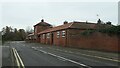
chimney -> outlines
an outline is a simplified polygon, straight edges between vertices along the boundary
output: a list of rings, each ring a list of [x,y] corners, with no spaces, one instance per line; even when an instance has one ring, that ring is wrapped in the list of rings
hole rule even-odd
[[[97,22],[99,24],[101,24],[102,22],[99,18]]]
[[[41,22],[44,22],[44,19],[42,19]]]
[[[69,21],[64,21],[63,25],[64,24],[67,24],[68,22]]]

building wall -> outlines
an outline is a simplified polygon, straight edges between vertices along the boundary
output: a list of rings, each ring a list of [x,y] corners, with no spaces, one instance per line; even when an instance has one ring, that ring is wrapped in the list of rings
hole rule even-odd
[[[38,25],[34,27],[34,32],[36,33],[34,33],[36,37],[36,42],[40,42],[41,39],[39,38],[37,34],[40,32],[45,30],[51,28],[50,26],[42,26]],[[44,39],[42,42],[42,44],[44,40],[45,41]],[[45,43],[45,42],[44,41],[44,43]]]
[[[60,30],[59,33],[60,31],[60,35],[58,39],[57,34],[58,31],[53,32],[53,45],[64,46],[66,46],[66,37],[62,37],[62,31],[66,31],[64,30]]]
[[[66,37],[62,37],[62,31],[64,30],[60,30],[59,33],[60,31],[60,35],[58,39],[57,34],[58,31],[53,32],[50,33],[50,37],[48,39],[47,37],[47,33],[45,34],[45,38],[43,40],[43,34],[40,35],[39,42],[41,43],[53,45],[58,45],[65,46],[66,44]],[[52,35],[53,35],[53,36],[52,37]],[[52,41],[52,39],[53,39],[53,40]]]
[[[49,38],[48,38],[46,33],[46,42],[45,43],[50,45],[51,44],[51,40],[52,38],[50,33]]]
[[[73,39],[75,39],[79,38],[80,33],[84,31],[85,30],[73,29],[67,29],[66,35],[67,37],[67,46],[71,46],[69,47],[74,46],[70,44],[72,43],[69,43],[73,40],[74,41]],[[77,43],[79,43],[78,41]],[[74,37],[75,38],[73,38],[73,37]]]
[[[38,33],[47,29],[52,28],[49,26],[42,26],[38,25],[34,27],[34,31],[36,36],[37,34]]]
[[[79,48],[88,49],[92,49],[106,51],[110,51],[115,52],[119,51],[120,53],[120,49],[119,46],[120,42],[117,41],[120,41],[120,35],[119,37],[115,35],[111,36],[108,35],[103,33],[97,32],[95,32],[89,35],[81,35],[81,31],[82,32],[86,30],[71,29],[68,29],[64,31],[66,31],[66,34],[64,38],[62,36],[62,31],[64,30],[60,30],[59,33],[60,31],[60,35],[58,39],[57,37],[57,33],[58,31],[52,32],[50,35],[50,38],[47,38],[47,34],[46,32],[45,36],[43,40],[43,35],[44,34],[40,35],[40,37],[39,41],[44,44],[54,45],[61,46],[75,47]],[[53,42],[52,43],[52,39],[53,37]],[[52,35],[53,33],[53,36]]]
[[[40,43],[45,44],[46,44],[46,34],[43,34],[45,35],[43,39],[43,35],[42,33],[40,36]]]
[[[120,45],[117,44],[119,44],[118,40],[120,40],[120,36],[118,39],[118,36],[114,35],[115,36],[110,36],[106,34],[97,32],[94,33],[86,36],[85,35],[81,35],[80,32],[84,30],[80,30],[70,29],[66,31],[68,31],[68,36],[67,45],[70,47],[75,47],[89,49],[93,49],[107,51],[111,51],[115,52],[120,51],[118,48]]]

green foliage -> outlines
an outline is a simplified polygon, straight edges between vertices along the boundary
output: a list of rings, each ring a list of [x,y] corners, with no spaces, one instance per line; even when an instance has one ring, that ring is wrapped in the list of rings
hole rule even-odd
[[[86,30],[80,34],[87,36],[90,35],[95,32],[99,32],[108,34],[109,35],[120,35],[120,25],[118,26],[112,26],[108,28],[101,28],[94,30]]]
[[[26,33],[24,29],[19,29],[18,31],[15,27],[14,29],[10,27],[7,26],[2,29],[3,36],[2,34],[2,39],[3,43],[5,41],[20,41],[25,40],[26,36]]]
[[[109,28],[101,29],[100,28],[99,32],[106,33],[110,35],[117,34],[115,35],[120,35],[120,25],[118,26],[113,26]]]

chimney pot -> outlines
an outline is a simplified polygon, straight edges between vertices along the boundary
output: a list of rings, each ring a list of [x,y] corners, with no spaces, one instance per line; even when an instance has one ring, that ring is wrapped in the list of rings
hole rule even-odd
[[[44,19],[42,19],[41,22],[44,22]]]
[[[64,24],[67,24],[68,22],[69,21],[64,21]]]

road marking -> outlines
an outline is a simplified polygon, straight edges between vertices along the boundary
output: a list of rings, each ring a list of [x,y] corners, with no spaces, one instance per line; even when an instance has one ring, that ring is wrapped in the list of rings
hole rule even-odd
[[[24,68],[24,65],[22,59],[21,59],[19,54],[18,53],[16,49],[15,50],[15,51],[21,63],[21,64],[23,67]]]
[[[64,52],[69,52],[65,50]]]
[[[36,47],[32,47],[30,48],[34,48]]]
[[[86,54],[80,53],[76,53],[74,54],[78,54],[91,57],[102,59],[112,61],[116,62],[120,62],[120,60],[119,60],[108,58],[98,56],[94,56]],[[75,53],[71,51],[65,51],[67,50],[63,51],[65,50],[56,49],[56,50],[69,53]]]
[[[118,62],[120,62],[119,60],[107,58],[98,56],[94,56],[85,54],[79,53],[80,54],[86,56],[98,58],[108,60]]]
[[[14,50],[14,49],[13,47],[13,51],[17,64],[17,66],[20,67],[20,63],[19,62],[16,54]]]
[[[47,54],[47,52],[42,50],[38,50],[41,52],[45,54]]]
[[[8,46],[0,46],[1,47],[10,47]]]
[[[64,50],[58,49],[57,49],[55,50],[62,51]]]
[[[77,62],[63,57],[61,56],[56,55],[52,53],[47,52],[43,50],[38,50],[41,52],[52,56],[56,57],[65,61],[68,61],[73,63],[84,67],[91,68],[90,66]]]
[[[119,60],[108,58],[97,56],[90,55],[81,53],[76,53],[74,54],[78,54],[91,57],[102,59],[112,61],[116,62],[120,62],[120,60]],[[56,49],[49,47],[47,48],[52,49],[64,52],[70,53],[74,53],[75,52],[65,50],[65,51],[60,49]],[[46,53],[45,51],[44,53]]]
[[[44,47],[39,47],[42,48]]]
[[[51,53],[47,53],[50,55],[64,60],[64,61],[68,61],[76,64],[82,66],[90,68],[92,68],[86,65],[72,60],[65,58],[61,56],[56,55]]]
[[[74,53],[72,51],[68,51],[70,53]]]
[[[20,68],[25,68],[25,67],[21,58],[20,57],[20,56],[15,48],[12,48],[13,52],[17,62],[17,66]],[[20,67],[20,65],[21,65],[21,66]]]

